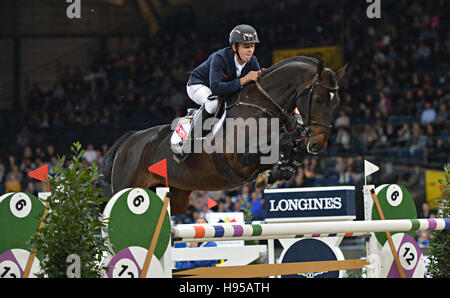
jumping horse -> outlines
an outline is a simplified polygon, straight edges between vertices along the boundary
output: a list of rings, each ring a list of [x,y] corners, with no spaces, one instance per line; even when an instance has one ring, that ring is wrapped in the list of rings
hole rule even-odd
[[[138,131],[130,131],[121,136],[110,148],[99,167],[101,185],[105,196],[110,196],[122,189],[132,187],[152,188],[158,186],[165,185],[165,178],[148,171],[148,166],[167,158],[167,173],[170,190],[168,196],[171,200],[171,214],[184,214],[188,206],[190,193],[195,190],[211,191],[233,189],[255,180],[259,174],[273,167],[276,161],[271,164],[262,164],[261,159],[264,153],[242,153],[226,151],[222,153],[193,153],[183,162],[177,162],[170,146],[170,138],[173,131],[170,123]],[[265,118],[271,123],[269,119],[279,119],[279,125],[275,126],[269,124],[267,129],[270,134],[279,136],[278,143],[282,144],[284,140],[288,140],[300,129],[305,140],[308,153],[317,154],[326,148],[332,125],[333,112],[339,102],[338,83],[346,71],[347,64],[335,72],[324,66],[323,61],[308,57],[296,56],[282,61],[261,72],[257,81],[248,84],[236,92],[224,98],[227,119],[258,119]],[[304,121],[300,127],[293,116],[296,107]],[[251,140],[247,134],[246,141]]]

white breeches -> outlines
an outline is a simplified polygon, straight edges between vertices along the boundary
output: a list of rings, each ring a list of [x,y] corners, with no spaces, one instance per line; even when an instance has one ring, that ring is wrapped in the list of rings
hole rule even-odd
[[[213,114],[216,110],[218,106],[218,101],[217,99],[212,101],[208,100],[208,96],[212,94],[212,93],[209,87],[201,84],[193,84],[195,85],[188,86],[186,87],[189,98],[199,105],[201,106],[201,105],[205,104],[205,108],[206,110],[209,114]]]

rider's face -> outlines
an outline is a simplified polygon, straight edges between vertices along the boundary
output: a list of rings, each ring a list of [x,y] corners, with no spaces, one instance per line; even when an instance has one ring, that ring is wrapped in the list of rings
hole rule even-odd
[[[255,45],[254,43],[250,43],[248,44],[239,44],[238,51],[241,58],[243,63],[248,62],[251,58],[253,56],[255,49]],[[233,45],[234,50],[235,49],[235,45]],[[237,58],[239,58],[238,56]]]

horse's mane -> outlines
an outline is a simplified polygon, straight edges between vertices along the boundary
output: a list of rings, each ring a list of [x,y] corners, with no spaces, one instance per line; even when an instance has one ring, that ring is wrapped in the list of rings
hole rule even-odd
[[[312,57],[302,56],[294,56],[281,61],[275,64],[274,64],[267,69],[262,72],[262,77],[269,74],[269,73],[282,67],[287,64],[294,62],[301,62],[316,65],[318,69],[318,73],[320,73],[324,68],[324,61]],[[331,83],[331,86],[337,86],[337,81],[334,73],[327,70],[327,74]]]
[[[282,67],[287,64],[294,62],[300,62],[317,65],[321,64],[322,61],[319,61],[318,59],[310,57],[304,56],[294,56],[281,61],[275,64],[274,64],[267,69],[262,72],[262,76],[264,76],[272,72],[273,71],[278,69]]]

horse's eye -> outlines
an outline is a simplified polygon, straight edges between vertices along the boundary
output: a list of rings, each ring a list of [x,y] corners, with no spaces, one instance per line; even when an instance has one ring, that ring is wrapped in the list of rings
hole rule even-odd
[[[318,96],[314,98],[314,102],[318,105],[320,105],[324,103],[325,100],[326,102],[326,98],[322,96]]]

